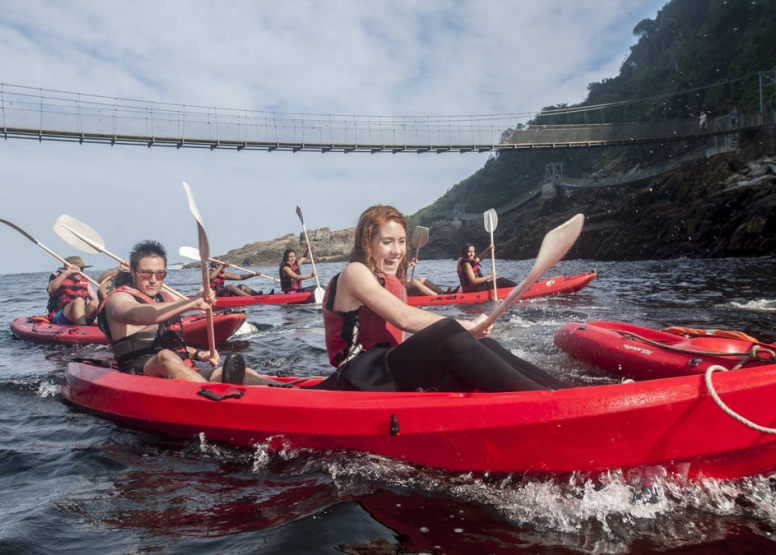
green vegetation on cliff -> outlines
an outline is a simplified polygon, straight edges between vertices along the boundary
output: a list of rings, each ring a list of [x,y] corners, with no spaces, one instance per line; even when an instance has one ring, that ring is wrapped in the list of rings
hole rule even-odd
[[[632,31],[639,38],[622,65],[618,76],[588,85],[588,98],[578,105],[546,107],[530,124],[558,124],[589,123],[590,112],[576,111],[569,108],[609,105],[594,112],[598,123],[658,121],[696,117],[702,109],[714,116],[726,114],[735,106],[742,113],[760,112],[760,71],[770,71],[770,81],[766,80],[766,94],[774,98],[773,71],[776,63],[776,3],[772,0],[672,0],[661,9],[654,20],[645,18]],[[437,217],[453,210],[456,205],[464,205],[470,214],[506,204],[543,182],[546,164],[562,163],[565,175],[577,177],[594,172],[622,170],[660,162],[689,148],[687,144],[673,144],[583,149],[504,151],[491,157],[481,170],[454,186],[434,203],[420,210],[409,219],[415,224],[428,225]],[[765,105],[766,112],[774,107]]]

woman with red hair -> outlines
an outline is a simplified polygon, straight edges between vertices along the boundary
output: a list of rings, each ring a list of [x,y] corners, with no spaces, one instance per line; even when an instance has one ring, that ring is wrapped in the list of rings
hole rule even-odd
[[[406,220],[400,212],[391,206],[376,205],[369,208],[361,215],[355,234],[355,243],[350,255],[350,264],[328,284],[323,303],[323,311],[327,350],[330,362],[338,370],[315,388],[324,389],[381,391],[507,391],[563,388],[563,384],[551,375],[514,355],[487,336],[491,328],[484,329],[477,338],[471,332],[480,320],[456,320],[406,304],[405,278],[407,267]],[[406,332],[414,334],[405,340]]]

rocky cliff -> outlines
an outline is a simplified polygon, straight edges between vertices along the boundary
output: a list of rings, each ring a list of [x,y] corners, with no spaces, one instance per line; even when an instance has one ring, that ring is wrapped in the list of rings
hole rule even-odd
[[[616,187],[597,189],[558,190],[555,197],[539,199],[512,213],[501,215],[495,234],[498,257],[506,259],[534,259],[545,233],[580,211],[586,215],[586,223],[580,238],[567,257],[603,260],[665,259],[679,257],[773,256],[776,252],[776,159],[773,155],[773,129],[765,128],[759,131],[740,135],[739,150],[687,163],[677,169],[646,180],[632,182]],[[439,220],[430,225],[430,240],[421,253],[421,258],[430,259],[456,258],[464,241],[472,241],[481,251],[490,241],[481,219],[454,225],[450,221]],[[285,248],[294,248],[300,255],[303,250],[303,235],[288,234],[270,241],[251,243],[219,257],[241,266],[278,264]],[[353,228],[336,231],[323,228],[308,232],[316,261],[346,261],[353,243]],[[623,167],[618,170],[626,173],[629,168]]]
[[[586,215],[586,225],[580,238],[567,257],[609,260],[665,259],[679,257],[721,257],[774,255],[776,251],[776,158],[772,157],[770,130],[741,137],[741,147],[736,151],[684,164],[679,168],[648,180],[610,189],[578,191],[543,200],[522,212],[519,219],[507,226],[497,242],[502,257],[520,259],[535,257],[544,233],[579,211]]]

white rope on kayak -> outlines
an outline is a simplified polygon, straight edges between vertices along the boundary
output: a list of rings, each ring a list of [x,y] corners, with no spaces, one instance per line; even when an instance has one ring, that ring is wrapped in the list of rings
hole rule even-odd
[[[727,371],[729,370],[719,365],[713,365],[708,367],[705,373],[705,380],[706,386],[717,405],[727,414],[741,423],[760,432],[771,434],[776,434],[776,429],[764,427],[754,423],[740,415],[736,413],[725,404],[718,395],[712,385],[712,374],[716,371]]]

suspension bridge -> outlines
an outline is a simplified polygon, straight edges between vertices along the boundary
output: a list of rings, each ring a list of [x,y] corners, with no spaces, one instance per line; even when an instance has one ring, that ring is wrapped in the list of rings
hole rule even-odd
[[[638,103],[666,104],[665,96],[596,106],[550,109],[535,113],[522,113],[457,116],[380,116],[291,113],[211,107],[117,98],[0,83],[0,132],[3,138],[155,147],[305,152],[426,153],[509,151],[514,150],[630,145],[724,136],[747,128],[770,123],[773,116],[763,108],[764,88],[773,83],[776,99],[776,70],[760,76],[760,110],[743,111],[733,120],[730,113],[711,118],[705,127],[700,127],[697,117],[673,117],[659,121],[623,121],[619,123],[605,123],[605,115]],[[602,123],[589,123],[596,115]],[[555,123],[564,119],[571,123]]]

